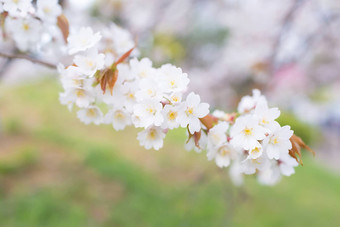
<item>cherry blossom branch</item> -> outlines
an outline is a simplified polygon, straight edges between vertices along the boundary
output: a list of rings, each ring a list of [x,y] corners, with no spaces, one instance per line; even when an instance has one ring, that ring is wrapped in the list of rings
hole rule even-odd
[[[30,61],[33,63],[39,64],[52,69],[56,69],[57,67],[56,65],[52,63],[46,62],[42,60],[31,57],[27,55],[12,54],[1,52],[0,53],[0,57],[2,57],[10,59],[22,59]]]

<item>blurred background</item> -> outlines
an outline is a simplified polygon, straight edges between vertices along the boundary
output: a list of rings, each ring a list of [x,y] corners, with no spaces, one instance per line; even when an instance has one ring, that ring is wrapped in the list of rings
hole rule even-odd
[[[137,130],[130,128],[117,134],[111,126],[85,126],[58,101],[58,94],[61,90],[56,73],[22,60],[2,60],[0,68],[0,226],[321,226],[340,226],[340,16],[340,1],[333,0],[98,0],[66,0],[61,2],[72,24],[83,25],[114,22],[130,31],[138,41],[141,57],[147,56],[154,61],[156,66],[169,62],[177,65],[187,72],[191,80],[190,89],[195,91],[214,108],[233,111],[242,96],[251,93],[251,89],[258,88],[268,97],[271,106],[278,106],[281,110],[280,124],[290,124],[296,134],[316,151],[315,159],[308,152],[303,155],[304,166],[296,168],[296,174],[283,180],[274,187],[260,186],[254,177],[247,177],[244,187],[234,187],[228,177],[228,172],[207,161],[205,155],[184,151],[185,130],[176,130],[168,134],[163,150],[155,152],[142,149],[136,139]]]

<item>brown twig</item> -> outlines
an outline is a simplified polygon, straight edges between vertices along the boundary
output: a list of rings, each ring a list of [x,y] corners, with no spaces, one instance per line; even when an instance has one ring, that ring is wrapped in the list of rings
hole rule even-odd
[[[56,65],[48,62],[46,62],[42,60],[33,58],[33,57],[26,55],[12,54],[0,52],[0,57],[2,57],[10,59],[24,59],[30,61],[34,63],[39,64],[52,69],[56,69],[57,67]]]

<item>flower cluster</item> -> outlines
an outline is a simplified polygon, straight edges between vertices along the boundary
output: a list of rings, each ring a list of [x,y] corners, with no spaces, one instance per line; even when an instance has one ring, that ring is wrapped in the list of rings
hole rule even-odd
[[[258,178],[261,183],[270,185],[278,182],[282,175],[288,176],[293,174],[299,160],[296,155],[301,157],[300,148],[308,148],[301,139],[295,136],[289,126],[281,126],[276,120],[281,112],[276,108],[269,108],[265,97],[257,90],[253,90],[253,96],[244,96],[239,104],[237,113],[228,114],[218,110],[209,115],[209,104],[202,103],[199,95],[188,91],[189,77],[182,69],[170,64],[165,64],[159,67],[154,67],[152,61],[147,58],[137,59],[138,51],[135,47],[135,43],[130,33],[114,24],[99,31],[95,31],[90,27],[72,28],[69,35],[68,22],[56,0],[38,0],[35,8],[30,0],[0,0],[0,9],[1,19],[5,26],[5,35],[10,34],[20,51],[28,51],[41,45],[44,31],[48,33],[53,37],[57,28],[60,39],[65,41],[68,55],[72,58],[72,63],[66,66],[59,64],[58,69],[64,91],[60,95],[60,102],[65,105],[71,110],[76,106],[78,119],[86,124],[111,124],[115,130],[122,130],[131,125],[142,130],[136,135],[141,145],[147,149],[153,149],[157,150],[163,147],[163,141],[168,131],[179,127],[186,128],[188,133],[188,139],[185,146],[188,151],[193,149],[197,152],[207,151],[208,160],[214,160],[218,166],[222,168],[230,166],[230,174],[236,185],[242,183],[242,174],[257,174]]]
[[[58,18],[62,13],[62,9],[57,0],[37,0],[35,8],[33,5],[31,0],[0,0],[0,11],[2,23],[4,24],[3,31],[5,38],[9,37],[13,40],[20,51],[36,51],[43,48],[46,45],[52,41],[59,45],[63,45],[63,38],[62,33],[58,27],[57,22]]]
[[[200,149],[207,149],[207,156],[209,160],[214,160],[219,167],[227,167],[231,164],[230,174],[235,183],[242,181],[242,174],[253,174],[257,173],[259,181],[264,184],[272,185],[278,182],[282,175],[289,176],[294,173],[294,167],[298,166],[298,162],[294,158],[290,156],[289,151],[293,148],[290,139],[293,135],[293,132],[288,125],[281,127],[279,123],[275,120],[280,116],[280,111],[276,108],[269,108],[265,97],[257,90],[253,90],[253,96],[247,96],[243,97],[238,107],[238,113],[231,115],[218,110],[213,113],[215,125],[207,131],[207,136],[200,138],[199,144],[206,145]]]
[[[130,124],[137,128],[144,128],[137,137],[141,145],[148,149],[153,148],[157,150],[163,146],[163,140],[167,130],[181,127],[188,128],[191,134],[201,131],[201,119],[209,113],[209,104],[201,103],[199,95],[191,93],[184,99],[183,95],[187,90],[189,82],[188,75],[179,68],[169,64],[156,68],[152,66],[152,62],[147,58],[139,60],[135,58],[121,62],[123,53],[130,53],[134,46],[131,36],[122,34],[128,34],[126,31],[113,25],[111,32],[106,31],[108,35],[104,37],[99,33],[94,33],[91,28],[87,27],[73,33],[68,38],[68,53],[74,55],[73,64],[67,67],[60,66],[59,69],[65,91],[60,95],[60,101],[64,104],[68,105],[70,109],[75,105],[80,109],[77,114],[81,121],[87,124],[91,123],[100,124],[112,124],[114,129],[121,130]],[[108,111],[104,114],[101,107],[103,103]],[[115,83],[110,87],[110,82],[104,83],[111,80]],[[98,42],[102,39],[106,41],[104,43]],[[120,44],[115,45],[116,41]],[[116,37],[115,33],[119,33]]]

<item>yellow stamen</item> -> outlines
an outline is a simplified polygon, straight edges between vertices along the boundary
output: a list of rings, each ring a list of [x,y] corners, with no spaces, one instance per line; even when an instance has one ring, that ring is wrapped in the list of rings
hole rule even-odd
[[[185,111],[187,115],[192,115],[194,111],[194,109],[190,107],[188,107],[186,111]]]
[[[94,117],[92,118],[96,117],[97,114],[95,109],[91,108],[93,109],[88,109],[87,113],[85,114],[89,117]]]
[[[176,113],[178,112],[169,112],[168,117],[170,120],[175,120],[178,114]]]
[[[260,149],[258,147],[254,147],[256,148],[251,151],[252,154],[256,154],[260,152]]]
[[[245,128],[243,131],[245,135],[252,135],[253,128],[248,129],[250,128]]]
[[[116,111],[115,117],[116,119],[120,119],[121,120],[125,118],[124,114],[122,112],[118,111],[117,113]]]
[[[76,94],[76,95],[78,98],[86,96],[85,95],[85,94],[84,90],[80,89],[77,89]]]
[[[231,153],[230,152],[226,147],[222,147],[224,148],[221,148],[220,153],[221,156],[225,156]]]
[[[23,28],[26,32],[27,31],[30,29],[30,26],[26,23],[23,24]]]
[[[157,135],[154,129],[151,129],[148,135],[148,139],[153,140],[155,140]]]

